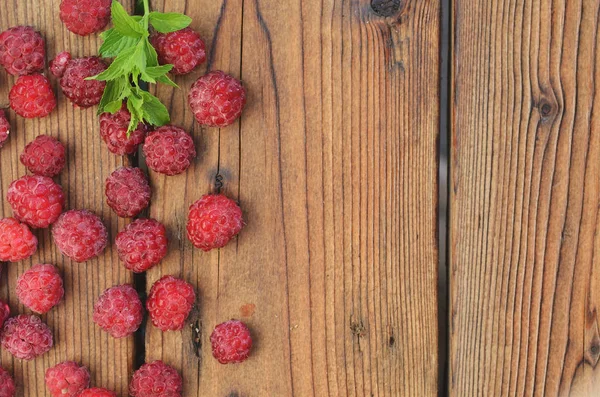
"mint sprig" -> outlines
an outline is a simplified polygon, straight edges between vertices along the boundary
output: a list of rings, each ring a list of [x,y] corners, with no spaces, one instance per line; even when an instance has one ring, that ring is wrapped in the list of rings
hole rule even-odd
[[[150,34],[149,29],[150,24],[156,31],[163,33],[173,32],[187,27],[191,22],[191,18],[179,13],[170,13],[150,12],[148,0],[143,0],[144,10],[144,16],[130,16],[119,2],[115,0],[112,4],[111,9],[113,28],[102,33],[100,37],[103,41],[99,51],[102,57],[115,59],[110,66],[100,74],[87,78],[107,82],[103,96],[98,109],[98,114],[106,112],[114,113],[120,109],[123,101],[127,99],[127,107],[131,115],[131,121],[128,128],[128,134],[135,130],[141,121],[156,126],[161,126],[170,122],[170,117],[167,109],[158,98],[139,87],[142,82],[152,84],[161,83],[178,87],[167,75],[174,65],[159,65],[156,51],[149,41]]]

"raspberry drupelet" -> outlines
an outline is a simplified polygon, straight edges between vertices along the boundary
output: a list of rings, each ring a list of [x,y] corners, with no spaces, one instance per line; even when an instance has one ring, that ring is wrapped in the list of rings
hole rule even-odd
[[[111,0],[62,0],[60,6],[60,18],[69,31],[79,35],[84,36],[103,30],[110,21],[111,11]]]
[[[5,144],[9,137],[10,131],[10,124],[3,109],[0,109],[0,148]]]
[[[143,149],[147,164],[149,168],[156,172],[171,176],[183,173],[191,164],[192,160],[196,157],[196,152],[193,140],[189,134],[179,127],[168,125],[159,128],[148,135],[144,144]]]
[[[38,241],[26,224],[20,222],[14,218],[5,218],[0,220],[0,261],[13,262],[17,262],[29,258],[37,251]]]
[[[117,248],[119,257],[124,263],[126,268],[136,273],[141,273],[151,268],[160,262],[167,253],[168,241],[165,227],[159,222],[153,219],[138,219],[127,226],[126,229],[118,233],[115,244]]]
[[[155,282],[149,293],[146,305],[148,312],[154,326],[164,331],[174,330],[172,331],[181,330],[184,326],[187,318],[196,300],[196,295],[192,285],[183,280],[167,275]]]
[[[55,76],[60,78],[60,86],[65,96],[77,107],[86,108],[99,104],[105,89],[106,81],[90,80],[85,80],[89,77],[95,76],[107,69],[107,66],[101,58],[95,56],[80,58],[70,59],[70,54],[62,52],[51,62],[50,69]]]
[[[105,194],[107,198],[107,203],[115,212],[120,217],[131,218],[136,216],[149,205],[151,196],[151,189],[147,178],[143,171],[139,168],[129,167],[120,167],[112,173],[105,181]]]
[[[42,71],[44,67],[45,57],[45,43],[42,35],[33,28],[29,26],[16,26],[5,31],[0,34],[0,63],[10,75],[27,75],[33,73]]]
[[[120,110],[113,114],[106,112],[101,114],[99,119],[100,125],[100,133],[110,152],[120,156],[134,154],[137,150],[139,145],[143,143],[147,133],[148,129],[147,125],[143,123],[139,123],[137,129],[132,131],[128,137],[127,132],[131,117],[130,113],[124,103]]]
[[[0,367],[0,397],[15,397],[16,393],[16,389],[14,381],[9,372],[4,369],[5,368]]]
[[[20,156],[21,163],[26,166],[28,170],[34,174],[49,177],[53,177],[59,174],[64,167],[66,162],[65,153],[65,147],[55,138],[44,135],[40,135],[31,142],[27,144],[24,150]]]
[[[156,33],[151,36],[151,42],[156,50],[160,64],[172,64],[173,66],[171,73],[181,75],[189,73],[206,60],[206,51],[205,44],[199,33],[188,27],[177,31],[168,33]]]
[[[19,77],[9,92],[9,99],[10,107],[20,116],[26,118],[42,118],[47,116],[53,111],[56,106],[56,99],[49,81],[43,74],[33,74]]]
[[[17,296],[21,303],[33,311],[39,314],[47,313],[51,309],[60,302],[64,294],[63,281],[56,267],[50,264],[39,264],[34,266],[25,272],[17,279],[16,292]]]
[[[239,118],[246,103],[246,92],[241,82],[233,77],[221,71],[213,71],[199,78],[191,87],[188,96],[188,101],[191,109],[194,114],[197,121],[202,125],[213,127],[225,127],[231,125]]]
[[[187,228],[187,235],[189,239],[195,247],[207,251],[225,246],[231,239],[241,231],[243,224],[242,211],[235,201],[221,194],[207,194],[192,204],[189,209]]]
[[[7,199],[14,213],[15,218],[35,228],[46,228],[57,220],[62,212],[65,198],[61,186],[54,182],[51,178],[37,175],[31,176],[24,176],[12,182],[7,192]]]
[[[105,331],[115,338],[122,338],[133,334],[139,327],[143,318],[143,306],[137,293],[133,287],[129,285],[122,285],[108,288],[96,301],[94,305],[93,321]]]
[[[216,326],[210,337],[213,355],[221,364],[240,363],[246,360],[249,356],[252,345],[252,340],[250,332],[245,324],[238,320],[230,320]]]
[[[40,318],[34,315],[26,315],[22,314],[8,319],[5,323],[0,337],[2,348],[9,352],[18,359],[27,360],[31,360],[49,351],[53,344],[53,340],[52,333],[48,326],[44,324]]]
[[[71,210],[62,214],[52,228],[52,233],[53,239],[62,254],[77,262],[84,262],[99,255],[106,247],[108,240],[108,234],[105,226],[99,217],[92,213],[86,210]]]
[[[130,395],[134,397],[182,397],[183,382],[181,377],[177,370],[159,360],[153,362],[142,365],[138,370],[134,372],[129,388]]]
[[[52,397],[76,397],[80,392],[89,387],[90,381],[90,375],[88,370],[85,366],[81,366],[77,363],[73,361],[68,361],[57,364],[53,367],[47,369],[45,375],[45,381],[46,385],[49,390]]]

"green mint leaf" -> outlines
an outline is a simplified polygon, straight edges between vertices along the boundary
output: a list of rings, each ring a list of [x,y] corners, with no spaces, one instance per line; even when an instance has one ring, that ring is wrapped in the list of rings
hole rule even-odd
[[[127,75],[135,64],[134,56],[138,47],[138,46],[134,47],[131,47],[124,50],[119,54],[108,68],[104,71],[98,75],[91,77],[86,79],[93,79],[103,81],[107,81],[116,79],[124,75]]]
[[[133,18],[129,15],[123,7],[118,1],[114,0],[111,7],[111,12],[114,29],[123,35],[132,37],[136,38],[140,38],[148,35],[148,32]]]
[[[167,76],[165,75],[156,78],[156,81],[176,88],[178,88],[180,87]]]
[[[184,28],[190,25],[191,21],[191,18],[185,15],[178,13],[169,13],[151,12],[149,15],[149,22],[158,32],[165,33],[173,32]]]
[[[149,76],[153,78],[157,78],[166,74],[173,68],[173,65],[169,64],[166,65],[147,67],[145,73]]]
[[[150,43],[147,39],[146,41],[145,50],[147,62],[147,66],[151,67],[152,66],[158,66],[158,57],[155,49]]]
[[[134,86],[131,90],[131,94],[128,99],[127,103],[127,107],[131,115],[130,123],[128,129],[128,135],[137,128],[138,124],[143,120],[143,113],[142,109],[143,101],[141,95],[139,95],[142,90]]]
[[[128,36],[124,36],[117,31],[113,27],[102,34],[103,43],[100,48],[99,52],[102,57],[110,58],[115,57],[124,50],[131,47],[136,45],[140,38],[136,38]]]
[[[162,104],[158,98],[149,93],[144,91],[141,95],[142,95],[143,101],[142,105],[143,117],[147,122],[155,126],[162,126],[170,122],[170,118],[169,113],[166,107]]]
[[[108,81],[106,85],[105,89],[98,108],[98,115],[99,115],[105,112],[109,112],[113,113],[120,108],[120,104],[121,104],[124,97],[123,95],[129,93],[129,81],[124,77],[114,80]],[[119,107],[115,110],[113,110],[115,101]]]
[[[116,100],[106,104],[104,111],[113,114],[119,110],[120,109],[121,109],[123,103],[122,100]]]

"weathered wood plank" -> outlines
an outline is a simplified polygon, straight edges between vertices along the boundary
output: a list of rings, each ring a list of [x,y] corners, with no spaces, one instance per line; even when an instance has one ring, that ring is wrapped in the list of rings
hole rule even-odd
[[[161,265],[149,272],[147,288],[163,274],[175,274],[197,285],[200,297],[199,321],[201,348],[197,359],[191,326],[182,333],[164,333],[147,326],[146,360],[161,358],[184,372],[185,396],[308,396],[437,395],[438,376],[436,294],[438,252],[436,240],[439,28],[440,6],[439,1],[407,1],[388,19],[374,14],[368,1],[308,0],[298,1],[244,0],[206,1],[153,1],[153,9],[184,12],[194,19],[193,25],[206,39],[211,55],[209,66],[241,77],[249,91],[248,105],[240,123],[224,129],[203,129],[194,123],[186,102],[187,88],[203,71],[176,80],[184,90],[159,89],[158,94],[170,106],[174,122],[192,133],[199,147],[199,157],[186,175],[167,177],[151,174],[154,193],[150,214],[168,225],[171,235],[170,253]],[[237,240],[218,252],[204,253],[193,249],[185,236],[187,209],[192,202],[213,189],[216,174],[224,177],[224,192],[240,201],[248,224]],[[210,354],[209,335],[216,324],[231,318],[242,318],[252,328],[257,345],[250,360],[240,365],[220,366]]]
[[[67,298],[43,318],[53,330],[56,345],[49,353],[31,362],[15,361],[6,351],[0,354],[0,365],[14,373],[18,386],[17,395],[31,397],[49,396],[44,383],[44,373],[47,368],[65,360],[76,360],[90,367],[93,384],[115,390],[121,396],[127,395],[128,378],[131,373],[134,356],[134,347],[132,337],[117,341],[100,330],[92,321],[93,301],[104,289],[114,285],[132,281],[132,275],[120,264],[115,250],[109,248],[101,257],[83,264],[74,263],[59,254],[53,243],[48,229],[35,231],[41,244],[38,252],[31,260],[5,265],[0,282],[0,298],[9,301],[13,314],[30,312],[19,304],[14,292],[17,277],[35,263],[53,263],[62,270]],[[110,154],[99,135],[95,108],[84,110],[74,108],[62,94],[55,79],[51,77],[58,100],[58,107],[49,117],[39,120],[25,120],[10,112],[9,116],[13,130],[9,142],[0,151],[0,195],[2,199],[0,217],[11,216],[12,212],[5,200],[6,190],[12,181],[27,172],[19,161],[19,156],[26,144],[41,133],[54,136],[66,145],[68,164],[57,180],[66,192],[67,208],[79,209],[86,208],[101,216],[108,228],[112,239],[124,225],[104,202],[104,179],[125,160]],[[58,16],[59,0],[0,1],[0,31],[19,24],[30,25],[41,31],[46,40],[48,59],[66,48],[75,56],[96,55],[100,40],[95,36],[83,38],[67,32]],[[8,104],[8,92],[15,80],[2,70],[0,74],[0,104]],[[126,1],[122,3],[131,7],[134,1]]]
[[[450,258],[451,302],[450,391],[453,396],[489,395],[546,396],[566,395],[587,396],[600,394],[596,365],[600,354],[597,312],[598,248],[600,186],[598,161],[600,146],[600,61],[599,0],[528,0],[470,1],[456,0],[454,4],[453,132],[451,153],[450,232]]]

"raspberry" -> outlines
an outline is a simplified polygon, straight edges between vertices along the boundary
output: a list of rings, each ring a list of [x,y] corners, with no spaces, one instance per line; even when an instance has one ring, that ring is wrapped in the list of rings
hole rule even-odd
[[[172,73],[180,75],[189,73],[199,65],[203,63],[206,59],[205,43],[197,32],[188,27],[181,30],[164,34],[165,33],[156,33],[152,35],[151,41],[158,54],[158,59],[160,64],[173,64]]]
[[[124,103],[122,108],[114,114],[108,113],[102,113],[99,118],[100,124],[100,133],[102,138],[108,147],[109,151],[117,155],[127,155],[135,153],[139,145],[144,142],[148,129],[146,125],[142,123],[138,124],[137,129],[131,133],[128,138],[127,132],[131,117],[130,113]]]
[[[63,255],[68,257],[77,262],[84,262],[100,254],[105,248],[107,244],[108,236],[106,228],[99,217],[92,213],[86,210],[71,210],[62,214],[52,229],[53,240]]]
[[[129,285],[120,285],[105,290],[99,298],[95,301],[94,308],[93,321],[104,330],[115,338],[120,338],[128,336],[134,333],[139,327],[142,321],[143,315],[143,307],[139,297],[134,288]]]
[[[16,389],[14,381],[11,376],[10,373],[1,367],[0,368],[0,397],[14,397],[16,394]]]
[[[77,397],[117,397],[116,393],[107,389],[101,388],[88,388],[90,389],[86,389],[80,393]]]
[[[243,226],[242,211],[235,201],[221,194],[207,194],[192,204],[189,209],[187,228],[187,232],[188,238],[196,248],[207,251],[225,246],[233,237],[239,233]]]
[[[64,195],[61,186],[55,183],[51,178],[43,176],[34,175],[32,176],[24,176],[12,182],[7,193],[7,199],[17,219],[30,225],[35,228],[46,228],[57,220],[62,211],[64,203]]]
[[[10,131],[10,124],[8,120],[4,111],[4,110],[0,109],[0,148],[4,145],[7,140],[8,140]]]
[[[5,323],[1,336],[1,344],[3,348],[17,358],[24,360],[30,360],[49,351],[53,344],[53,339],[51,331],[47,325],[43,323],[41,319],[34,315],[23,315],[23,314],[8,319]]]
[[[20,157],[20,161],[27,167],[29,171],[37,175],[53,177],[59,174],[65,166],[65,147],[56,139],[52,137],[44,135],[40,135],[26,146]]]
[[[54,59],[49,62],[49,67],[51,74],[57,77],[62,77],[66,68],[68,63],[72,58],[70,52],[64,51],[56,55]]]
[[[252,339],[249,330],[245,324],[238,320],[230,320],[216,326],[210,337],[213,355],[221,364],[240,363],[244,361],[248,358],[252,345]]]
[[[43,74],[31,74],[33,75],[20,76],[9,92],[9,97],[10,107],[19,115],[25,118],[43,118],[50,114],[56,106],[56,100],[48,79]]]
[[[96,75],[107,69],[106,64],[99,58],[95,56],[68,60],[65,67],[61,66],[68,54],[62,53],[58,55],[61,58],[51,61],[51,71],[57,73],[56,77],[60,77],[60,86],[65,96],[77,107],[86,108],[99,104],[103,94],[106,83],[105,81],[91,80],[86,80],[86,78]]]
[[[16,218],[5,218],[0,220],[0,261],[4,261],[17,262],[28,258],[34,254],[37,249],[38,241],[36,237],[32,233],[27,225],[20,223]]]
[[[119,257],[125,264],[126,268],[136,273],[141,273],[151,268],[157,264],[163,259],[167,252],[168,240],[166,236],[166,229],[162,224],[153,219],[138,219],[127,226],[125,230],[119,232],[116,238],[116,245]]]
[[[246,103],[246,92],[240,81],[221,71],[212,71],[198,79],[192,86],[188,95],[188,101],[197,121],[202,125],[213,127],[225,127],[231,125],[235,120],[239,118]]]
[[[167,275],[156,281],[150,290],[146,306],[153,324],[162,331],[175,330],[181,330],[184,326],[185,321],[189,314],[196,299],[196,297],[193,286],[183,280]]]
[[[118,216],[128,218],[134,217],[150,204],[151,190],[147,177],[141,169],[130,167],[121,167],[116,170],[106,179],[105,186],[105,192],[107,199],[107,203],[115,212]]]
[[[86,367],[82,366],[75,362],[71,361],[67,361],[47,369],[45,375],[45,382],[50,392],[52,397],[75,397],[83,390],[89,386],[90,380],[90,374]]]
[[[60,6],[60,18],[70,32],[83,36],[103,30],[109,22],[111,14],[111,0],[62,0]]]
[[[40,314],[46,313],[53,307],[59,303],[64,294],[63,281],[56,267],[49,264],[39,264],[34,266],[19,277],[17,281],[16,292],[18,299],[27,307],[33,311]]]
[[[26,75],[43,70],[45,57],[45,45],[44,40],[40,33],[33,28],[28,26],[16,26],[5,31],[0,34],[0,63],[10,75]]]
[[[1,329],[4,323],[10,316],[10,308],[8,304],[1,300],[0,301],[0,329]]]
[[[194,143],[190,135],[182,129],[175,126],[169,125],[161,127],[149,134],[144,144],[143,149],[148,167],[156,172],[168,175],[175,175],[184,172],[190,165],[196,154]]]
[[[182,394],[183,382],[181,377],[177,370],[159,360],[142,365],[138,370],[134,372],[129,388],[130,395],[134,397],[181,397]]]

